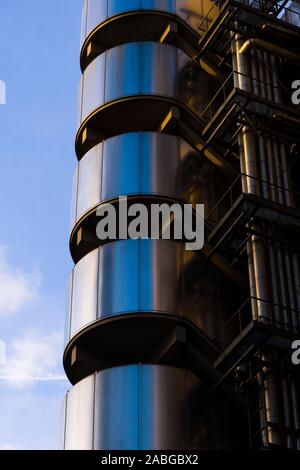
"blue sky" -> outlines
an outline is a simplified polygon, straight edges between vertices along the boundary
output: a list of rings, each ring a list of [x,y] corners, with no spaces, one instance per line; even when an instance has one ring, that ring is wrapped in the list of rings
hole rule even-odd
[[[65,313],[67,278],[72,265],[68,249],[72,176],[75,165],[74,142],[76,127],[77,88],[80,76],[79,63],[79,47],[82,0],[1,0],[0,11],[0,80],[5,81],[7,90],[7,105],[0,105],[0,215],[0,340],[5,341],[7,349],[6,365],[0,365],[0,449],[54,449],[58,447],[60,426],[59,417],[63,395],[70,385],[63,377],[61,362]]]

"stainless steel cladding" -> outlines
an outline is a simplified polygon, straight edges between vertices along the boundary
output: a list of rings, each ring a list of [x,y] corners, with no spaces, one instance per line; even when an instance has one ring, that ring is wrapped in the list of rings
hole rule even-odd
[[[68,450],[97,450],[156,449],[160,450],[171,449],[216,449],[224,445],[235,447],[232,438],[233,433],[229,428],[225,434],[222,429],[227,419],[233,419],[234,424],[239,424],[231,414],[232,405],[229,401],[222,403],[218,397],[209,393],[206,384],[187,370],[171,367],[152,365],[130,365],[105,370],[88,377],[77,384],[67,395],[65,420],[66,422],[64,447]]]
[[[203,111],[220,84],[220,78],[215,72],[215,59],[202,61],[196,55],[201,30],[210,25],[218,12],[214,0],[86,0],[84,4],[81,43],[81,62],[82,76],[79,89],[79,113],[76,140],[77,165],[74,172],[70,248],[75,265],[70,275],[65,340],[64,367],[73,387],[65,399],[64,449],[213,449],[238,448],[245,446],[244,426],[237,417],[244,416],[245,410],[226,390],[210,392],[221,377],[213,368],[219,352],[215,337],[238,304],[242,288],[232,297],[230,289],[233,282],[240,286],[240,275],[225,258],[214,253],[207,242],[203,253],[186,251],[183,241],[151,239],[100,241],[96,235],[96,209],[102,204],[116,202],[120,196],[127,196],[132,201],[200,204],[204,204],[206,216],[212,211],[235,171],[221,145],[206,140],[202,134],[205,129]]]
[[[71,317],[69,327],[68,341],[80,330],[95,321],[108,317],[132,313],[159,313],[165,315],[176,315],[190,320],[211,338],[215,337],[218,332],[225,317],[224,307],[218,307],[217,292],[223,297],[224,306],[226,305],[225,292],[227,281],[216,269],[203,265],[197,254],[185,251],[184,244],[178,242],[166,240],[123,240],[107,244],[91,252],[79,261],[73,270],[70,293]]]
[[[208,0],[100,0],[85,0],[83,12],[82,30],[81,37],[81,44],[95,28],[103,23],[107,20],[121,14],[124,14],[136,11],[147,11],[151,10],[173,14],[184,20],[192,28],[197,29],[211,9],[213,2]]]
[[[121,196],[154,195],[190,203],[204,203],[206,211],[210,210],[216,202],[219,193],[218,188],[214,190],[211,183],[218,184],[218,176],[214,170],[213,165],[198,154],[192,147],[179,137],[151,132],[136,132],[120,135],[106,140],[92,148],[79,162],[74,175],[72,213],[72,226],[86,213],[100,204]]]
[[[121,98],[148,95],[168,98],[181,101],[198,115],[208,102],[209,92],[206,86],[211,85],[212,79],[206,74],[181,50],[171,45],[152,42],[141,42],[120,45],[113,48],[96,57],[83,73],[80,96],[82,95],[80,117],[81,124],[91,113],[105,104]]]

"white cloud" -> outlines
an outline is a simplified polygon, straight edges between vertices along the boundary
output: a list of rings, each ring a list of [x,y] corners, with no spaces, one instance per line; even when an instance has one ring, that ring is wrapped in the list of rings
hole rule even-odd
[[[46,381],[51,381],[66,380],[65,375],[59,373],[62,354],[62,337],[61,333],[53,333],[48,335],[42,334],[36,330],[28,330],[20,338],[16,338],[8,348],[7,355],[7,364],[0,368],[0,379],[7,381],[10,385],[20,387],[25,387],[35,382]]]
[[[27,273],[19,267],[9,264],[7,256],[6,248],[0,245],[0,318],[8,316],[17,312],[25,306],[29,302],[35,299],[37,296],[40,284],[40,275],[36,269],[31,273]]]

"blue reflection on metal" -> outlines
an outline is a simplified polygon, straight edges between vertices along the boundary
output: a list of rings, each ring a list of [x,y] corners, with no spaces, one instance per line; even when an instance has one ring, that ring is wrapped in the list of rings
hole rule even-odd
[[[187,185],[183,194],[182,189],[183,170],[180,159],[180,140],[175,136],[150,132],[132,132],[111,138],[93,147],[81,160],[75,172],[74,178],[71,229],[76,221],[87,211],[98,204],[125,195],[149,194],[186,199],[189,188]],[[103,165],[102,162],[102,146],[103,148]],[[79,177],[76,176],[79,167]]]
[[[88,35],[95,27],[103,22],[107,19],[108,13],[108,4],[107,0],[89,0],[88,3],[87,20],[86,35]]]
[[[140,436],[139,445],[140,450],[152,449],[156,448],[155,442],[156,434],[156,427],[159,423],[155,423],[156,413],[155,395],[155,367],[147,366],[145,367],[141,366],[140,371],[140,401],[139,432]]]
[[[152,240],[141,240],[140,243],[140,255],[141,259],[140,268],[140,307],[141,311],[150,311],[154,308],[155,298],[155,286],[156,282],[155,277],[155,270],[156,266],[154,264],[153,254],[152,252],[154,247],[153,246],[155,242]]]
[[[173,0],[141,0],[141,9],[144,10],[158,10],[165,11],[173,13],[175,13],[175,1]]]
[[[152,95],[168,96],[175,99],[178,97],[178,73],[177,48],[170,45],[147,42],[137,43],[136,42],[115,47],[97,57],[87,68],[84,74],[83,90],[82,97],[82,121],[95,109],[108,102],[124,97],[143,94]]]
[[[85,0],[82,12],[81,32],[80,41],[80,45],[82,46],[87,34],[87,16],[88,0]]]
[[[83,77],[83,91],[82,116],[82,120],[97,107],[102,105],[104,102],[104,88],[106,79],[105,75],[106,63],[106,52],[97,57],[97,59],[92,62],[86,70]]]
[[[99,449],[122,450],[137,450],[139,447],[139,428],[138,424],[139,416],[139,365],[131,365],[131,366],[109,369],[97,374],[96,383],[95,417],[94,430],[94,448]]]
[[[140,145],[140,135],[137,131],[136,133],[129,133],[107,140],[104,144],[103,167],[103,174],[102,178],[103,182],[102,196],[102,200],[104,200],[119,196],[139,193],[139,175],[140,167],[139,163]]]
[[[141,192],[148,194],[156,194],[165,195],[176,198],[180,195],[179,186],[180,186],[179,173],[179,143],[177,137],[166,134],[162,134],[147,132],[143,132],[141,138],[141,174],[140,178],[141,184]]]
[[[103,317],[125,312],[131,312],[138,311],[139,306],[138,302],[139,296],[139,262],[138,243],[134,240],[125,240],[105,245],[102,249],[102,257],[100,265],[100,278],[101,286],[99,290],[99,300],[98,298],[99,311],[98,316]]]
[[[87,15],[85,9],[82,24],[82,34],[81,43],[83,43],[84,39],[99,25],[106,21],[106,19],[116,16],[120,14],[132,11],[146,10],[161,11],[178,15],[194,27],[198,24],[196,20],[202,21],[197,12],[201,6],[201,0],[182,0],[180,1],[172,0],[86,0],[87,10]]]
[[[81,327],[88,324],[96,319],[97,303],[97,289],[99,258],[99,249],[94,249],[78,262],[74,269],[73,284],[72,310],[71,331],[71,335],[78,331]]]
[[[81,160],[79,164],[78,192],[77,203],[77,219],[82,216],[85,211],[90,208],[99,203],[101,190],[102,143],[91,149]]]
[[[109,0],[108,3],[108,17],[113,16],[126,11],[139,10],[140,8],[140,0]]]
[[[107,102],[123,96],[134,95],[139,93],[140,59],[140,50],[139,43],[132,43],[124,45],[109,50],[107,54],[107,59],[105,87],[105,101]]]
[[[177,49],[170,45],[145,42],[141,44],[142,69],[141,72],[141,94],[156,94],[170,96],[176,98],[177,53]]]

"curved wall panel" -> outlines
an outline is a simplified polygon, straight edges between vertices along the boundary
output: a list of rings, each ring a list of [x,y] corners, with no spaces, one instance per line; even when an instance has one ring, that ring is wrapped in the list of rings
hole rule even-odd
[[[75,221],[77,221],[84,213],[102,200],[101,196],[102,184],[102,168],[103,148],[103,144],[101,143],[89,151],[79,163],[77,167],[78,189],[76,198],[76,212]],[[76,177],[76,169],[75,171],[75,179]]]
[[[70,340],[74,334],[94,321],[123,314],[138,313],[155,313],[175,315],[186,318],[194,322],[200,329],[210,337],[214,337],[218,332],[224,319],[224,313],[225,305],[219,306],[217,300],[217,295],[222,296],[221,288],[226,290],[226,280],[212,268],[202,262],[196,254],[185,250],[184,244],[175,241],[163,240],[123,240],[107,244],[91,252],[79,261],[73,270],[73,281],[71,293],[71,302]]]
[[[74,179],[72,221],[73,225],[88,211],[99,204],[121,196],[146,195],[153,195],[180,200],[184,202],[205,204],[207,214],[217,201],[219,191],[214,188],[216,172],[212,164],[206,159],[198,155],[196,151],[181,138],[165,134],[146,132],[136,132],[120,135],[104,141],[94,147],[80,160],[75,171]]]
[[[72,198],[71,202],[70,227],[72,231],[72,229],[76,221],[77,203],[77,198],[78,180],[78,165],[75,169],[73,177],[72,188]]]
[[[71,323],[72,307],[73,287],[73,269],[69,275],[67,291],[66,313],[65,319],[64,340],[64,345],[65,343],[66,345],[69,340],[70,336],[70,327]]]
[[[86,69],[83,76],[83,84],[81,110],[81,123],[95,110],[105,104],[118,99],[133,96],[153,95],[181,101],[198,115],[208,102],[210,91],[207,86],[211,80],[184,52],[171,45],[152,42],[144,42],[138,43],[134,42],[115,47],[98,56]]]
[[[99,268],[99,259],[98,250],[94,250],[84,257],[75,267],[73,271],[72,291],[71,300],[71,306],[70,335],[72,336],[77,331],[85,324],[85,325],[95,320],[95,314],[97,307],[98,276]]]
[[[208,450],[206,449],[238,448],[243,430],[233,426],[225,434],[221,430],[227,419],[237,423],[236,411],[228,401],[221,404],[217,396],[211,393],[201,380],[185,369],[164,366],[135,364],[101,371],[79,382],[67,396],[65,449],[89,450],[170,450],[191,449]]]
[[[85,2],[82,26],[81,45],[87,36],[99,25],[108,19],[118,15],[134,11],[147,10],[159,11],[176,15],[186,22],[188,25],[200,33],[199,27],[206,16],[210,12],[213,2],[209,0],[86,0]],[[212,14],[208,17],[207,21],[211,21]]]
[[[95,376],[93,375],[80,382],[68,392],[65,407],[65,434],[64,441],[65,449],[70,450],[89,450],[93,448],[93,434],[94,412],[95,380]]]

